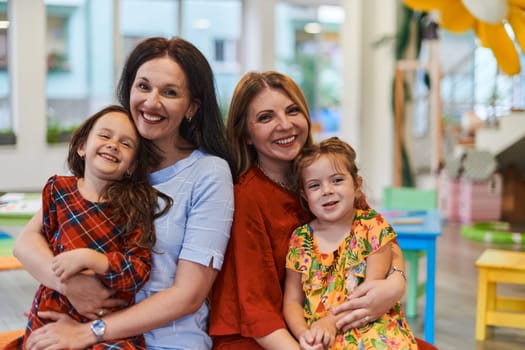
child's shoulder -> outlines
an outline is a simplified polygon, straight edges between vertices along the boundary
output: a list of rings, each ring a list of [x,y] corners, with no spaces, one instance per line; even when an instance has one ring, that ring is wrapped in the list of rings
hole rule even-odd
[[[390,225],[383,215],[379,212],[372,208],[367,209],[359,209],[356,211],[355,220],[361,222],[361,224],[372,224],[382,226],[380,227],[390,226]]]
[[[357,209],[355,215],[356,219],[363,220],[369,220],[383,217],[381,215],[381,214],[374,209],[373,208],[370,208],[366,209]]]
[[[55,174],[48,178],[45,187],[56,189],[65,189],[65,188],[69,189],[75,187],[77,182],[77,177],[72,175],[59,175]]]

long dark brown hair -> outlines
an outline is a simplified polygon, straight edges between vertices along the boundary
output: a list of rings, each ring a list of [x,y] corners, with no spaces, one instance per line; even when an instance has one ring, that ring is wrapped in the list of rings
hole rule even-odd
[[[154,219],[166,213],[172,205],[172,198],[151,186],[148,180],[148,170],[150,166],[154,166],[162,160],[162,155],[152,142],[141,137],[128,111],[123,107],[116,105],[111,105],[104,108],[84,121],[74,133],[70,142],[67,160],[70,171],[78,178],[83,178],[85,171],[85,159],[77,153],[78,149],[86,144],[90,132],[98,120],[105,115],[112,112],[119,112],[126,115],[135,129],[139,141],[135,157],[135,168],[133,172],[117,181],[110,182],[105,189],[101,199],[105,200],[111,209],[112,219],[120,224],[124,237],[130,236],[137,227],[141,229],[142,234],[137,242],[128,242],[129,244],[149,248],[153,247],[156,241]],[[158,198],[163,198],[164,206],[160,209]]]

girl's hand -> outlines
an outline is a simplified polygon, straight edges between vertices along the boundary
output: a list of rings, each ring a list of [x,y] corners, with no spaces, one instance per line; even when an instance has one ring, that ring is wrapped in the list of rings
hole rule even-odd
[[[63,252],[55,256],[52,261],[51,266],[52,270],[62,283],[64,282],[74,275],[82,271],[87,268],[86,262],[89,261],[89,249],[80,248],[69,251]]]
[[[329,347],[333,345],[335,338],[337,330],[336,325],[336,321],[334,315],[330,314],[312,323],[310,331],[314,337],[314,343],[321,344],[325,347]]]
[[[299,337],[299,344],[301,348],[301,350],[323,350],[324,348],[323,344],[321,343],[315,343],[315,338],[311,331],[309,330],[305,330]]]

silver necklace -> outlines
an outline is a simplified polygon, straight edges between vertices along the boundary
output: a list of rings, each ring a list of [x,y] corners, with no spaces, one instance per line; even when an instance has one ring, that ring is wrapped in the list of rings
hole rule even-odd
[[[294,192],[295,189],[294,186],[290,186],[281,181],[275,179],[265,172],[265,170],[260,166],[259,162],[256,162],[257,166],[266,177],[274,183],[287,190],[291,192]]]

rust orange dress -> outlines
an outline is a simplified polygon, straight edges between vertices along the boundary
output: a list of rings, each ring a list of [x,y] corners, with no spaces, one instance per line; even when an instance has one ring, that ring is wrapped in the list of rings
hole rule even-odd
[[[276,184],[266,177],[257,166],[253,166],[250,170],[240,177],[234,189],[235,197],[235,209],[231,235],[222,269],[214,285],[211,296],[210,319],[210,327],[209,332],[213,339],[214,349],[262,349],[252,338],[263,336],[286,326],[282,313],[283,289],[286,257],[290,235],[297,226],[310,220],[310,216],[302,207],[294,194]]]

